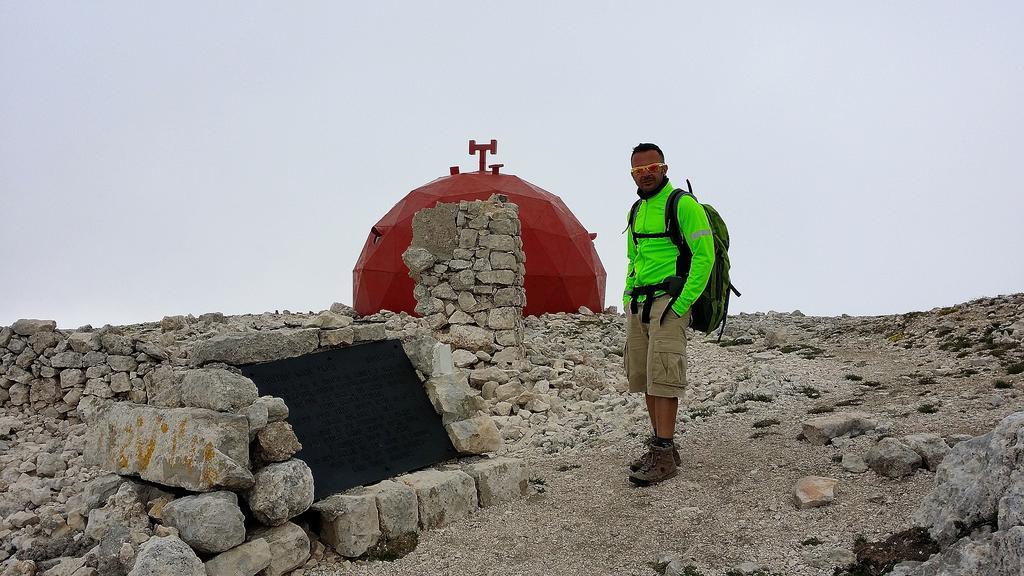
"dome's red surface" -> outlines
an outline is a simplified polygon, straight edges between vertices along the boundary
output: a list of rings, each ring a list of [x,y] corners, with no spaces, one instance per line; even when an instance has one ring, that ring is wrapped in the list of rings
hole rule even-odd
[[[353,272],[354,309],[364,315],[384,310],[414,312],[413,281],[400,257],[412,240],[412,219],[416,212],[440,202],[451,203],[463,200],[485,200],[495,193],[507,196],[510,201],[518,205],[526,263],[525,287],[527,299],[525,314],[536,315],[548,312],[576,312],[582,305],[598,312],[603,308],[606,274],[589,234],[560,198],[513,175],[476,172],[443,177],[412,191],[394,206],[371,230]]]

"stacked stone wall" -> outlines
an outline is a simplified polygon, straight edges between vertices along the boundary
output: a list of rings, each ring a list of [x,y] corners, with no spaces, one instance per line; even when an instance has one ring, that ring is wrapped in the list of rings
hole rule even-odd
[[[452,344],[454,365],[467,369],[479,363],[511,364],[524,358],[524,332],[522,316],[526,301],[524,285],[525,261],[517,206],[499,194],[486,201],[463,201],[457,204],[439,204],[434,208],[422,210],[413,219],[413,241],[402,257],[416,283],[414,293],[417,302],[416,311],[439,340]]]
[[[288,421],[289,411],[283,399],[259,395],[256,385],[237,369],[246,364],[271,361],[391,337],[400,339],[457,450],[464,456],[493,452],[502,447],[502,438],[465,373],[454,368],[450,346],[437,341],[408,316],[385,313],[357,320],[349,307],[337,305],[322,313],[225,317],[219,314],[165,317],[162,322],[135,326],[58,330],[54,321],[22,320],[0,331],[0,402],[6,412],[65,423],[63,428],[84,431],[81,463],[114,473],[96,477],[61,503],[46,504],[47,528],[32,523],[32,508],[17,513],[18,532],[9,534],[15,556],[4,565],[58,569],[84,576],[128,574],[141,576],[160,566],[180,566],[179,574],[289,574],[323,552],[322,541],[344,556],[376,555],[393,556],[416,546],[416,530],[433,528],[466,516],[476,508],[525,493],[525,472],[517,461],[505,459],[467,460],[415,473],[314,503],[312,471],[294,455],[302,448]],[[320,535],[296,518],[311,508],[321,515]],[[64,539],[53,554],[38,545],[47,537]],[[53,467],[42,453],[33,467],[43,471]],[[451,493],[451,498],[434,501],[437,493]]]
[[[182,316],[167,317],[161,322],[126,329],[108,326],[98,329],[58,330],[53,320],[22,319],[10,327],[0,328],[0,406],[12,408],[22,413],[79,421],[79,402],[111,400],[171,407],[181,406],[176,392],[187,367],[214,361],[237,365],[301,355],[319,350],[386,338],[382,323],[354,323],[352,317],[327,311],[320,314],[274,325],[262,326],[252,322],[259,329],[240,332],[221,314],[207,314],[198,318]]]

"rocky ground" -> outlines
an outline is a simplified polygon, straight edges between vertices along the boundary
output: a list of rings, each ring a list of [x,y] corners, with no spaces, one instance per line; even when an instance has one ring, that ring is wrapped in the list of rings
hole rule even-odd
[[[306,574],[455,574],[657,574],[674,557],[677,573],[708,576],[729,574],[826,575],[852,562],[854,539],[876,540],[911,527],[911,515],[933,484],[934,473],[922,467],[911,476],[893,479],[855,465],[882,437],[931,432],[951,441],[986,432],[1007,415],[1023,409],[1024,295],[983,299],[947,308],[896,316],[816,318],[799,314],[746,314],[731,318],[724,339],[694,337],[688,352],[693,395],[679,415],[682,470],[678,477],[654,488],[635,488],[626,481],[626,464],[640,452],[650,424],[638,398],[592,384],[590,377],[622,387],[623,317],[615,315],[554,315],[527,322],[527,339],[534,363],[562,366],[573,383],[545,397],[555,399],[545,417],[509,418],[503,422],[511,454],[530,462],[532,495],[528,500],[479,511],[474,517],[444,529],[422,533],[417,550],[393,563],[337,561],[329,556]],[[813,445],[800,437],[803,422],[820,415],[864,411],[879,423],[877,429],[855,437],[841,436],[828,445]],[[794,504],[793,484],[808,474],[838,479],[833,503],[800,511]],[[840,461],[848,455],[851,472]]]
[[[689,346],[691,394],[679,414],[681,475],[659,486],[635,489],[626,480],[626,464],[640,453],[650,425],[639,397],[623,394],[622,352],[625,318],[616,314],[562,314],[526,319],[529,364],[516,371],[486,368],[464,355],[456,359],[467,367],[506,439],[506,452],[530,463],[530,498],[489,508],[444,529],[422,532],[416,550],[395,562],[345,561],[317,545],[305,575],[356,574],[689,574],[825,575],[851,562],[854,539],[876,540],[911,527],[911,515],[933,484],[934,473],[923,467],[902,478],[885,477],[866,467],[863,459],[881,438],[933,432],[951,443],[988,431],[1005,416],[1024,409],[1019,389],[1024,385],[1024,294],[978,300],[947,308],[895,316],[816,318],[793,312],[733,316],[722,340],[695,335]],[[9,411],[0,418],[0,562],[19,549],[18,557],[77,555],[83,527],[81,486],[100,472],[81,465],[81,424]],[[160,337],[172,353],[185,339],[229,329],[232,323],[302,325],[303,315],[267,314],[258,316],[207,318]],[[817,416],[864,411],[874,426],[816,445],[801,437],[804,422]],[[838,479],[833,502],[824,506],[798,510],[792,488],[805,475]],[[408,316],[384,314],[389,335],[399,336],[417,324]],[[124,327],[132,336],[160,335],[159,325]],[[59,555],[41,548],[61,546]]]

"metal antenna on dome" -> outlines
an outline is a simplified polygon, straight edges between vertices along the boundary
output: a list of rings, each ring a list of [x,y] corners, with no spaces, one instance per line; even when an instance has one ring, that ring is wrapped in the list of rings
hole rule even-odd
[[[474,155],[480,152],[479,167],[479,172],[484,173],[487,167],[486,160],[487,151],[493,154],[497,154],[497,141],[493,138],[489,144],[477,144],[475,140],[469,140],[469,154]],[[493,173],[497,174],[497,168],[492,167]],[[500,168],[501,165],[495,165]]]

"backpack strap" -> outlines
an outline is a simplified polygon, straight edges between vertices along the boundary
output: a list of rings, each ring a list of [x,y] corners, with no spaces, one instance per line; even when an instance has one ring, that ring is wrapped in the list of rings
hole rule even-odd
[[[634,247],[636,247],[638,243],[634,227],[634,221],[642,199],[637,199],[633,204],[630,209],[627,222],[627,226],[623,232],[625,232],[627,228],[630,231]]]
[[[687,190],[683,190],[678,188],[672,191],[667,201],[665,210],[666,226],[666,234],[677,248],[678,252],[676,263],[676,275],[685,281],[689,274],[692,257],[692,253],[688,245],[683,239],[678,216],[678,206],[682,196],[687,195],[695,199],[690,181],[686,178]],[[663,319],[679,295],[675,295],[671,300],[663,315]]]

